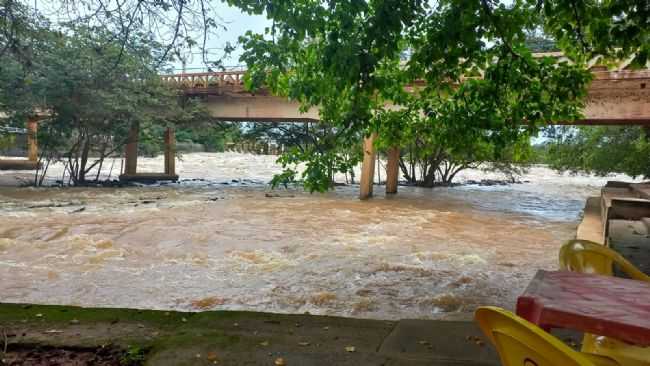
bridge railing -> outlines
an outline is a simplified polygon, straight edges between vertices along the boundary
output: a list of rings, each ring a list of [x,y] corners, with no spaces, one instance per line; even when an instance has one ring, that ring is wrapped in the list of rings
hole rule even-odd
[[[165,82],[182,88],[190,88],[194,89],[199,88],[210,88],[230,86],[242,86],[244,83],[245,70],[238,70],[236,71],[206,72],[200,72],[184,73],[169,75],[161,75],[161,79]]]
[[[193,89],[208,89],[229,86],[242,86],[244,83],[244,76],[247,70],[243,70],[211,72],[190,72],[175,74],[161,75],[161,79],[165,82],[180,88]],[[628,70],[624,69],[618,70],[607,70],[606,68],[598,66],[594,66],[589,69],[592,71],[595,80],[611,80],[650,79],[650,69],[634,70]],[[412,83],[419,86],[425,84],[425,80],[418,80]],[[473,78],[469,76],[467,79]]]

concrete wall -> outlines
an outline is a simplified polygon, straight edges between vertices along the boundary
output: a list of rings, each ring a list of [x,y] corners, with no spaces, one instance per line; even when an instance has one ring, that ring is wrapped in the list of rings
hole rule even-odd
[[[302,114],[299,109],[299,103],[290,101],[285,98],[266,95],[259,95],[241,94],[237,95],[229,94],[223,95],[211,95],[206,97],[207,107],[212,116],[223,120],[236,121],[255,121],[286,122],[319,121],[318,109],[313,108]]]
[[[627,79],[611,79],[601,80],[597,79],[592,82],[587,99],[587,106],[585,112],[585,116],[587,120],[617,120],[622,123],[637,120],[650,120],[650,80],[643,78],[631,78]]]

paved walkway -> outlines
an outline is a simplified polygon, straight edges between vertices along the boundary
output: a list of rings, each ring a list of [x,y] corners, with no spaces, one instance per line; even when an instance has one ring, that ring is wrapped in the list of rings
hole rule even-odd
[[[646,218],[641,220],[610,220],[609,238],[610,246],[638,268],[645,273],[650,274],[650,219]],[[617,274],[623,276],[621,272]]]
[[[191,313],[113,309],[95,309],[55,306],[0,304],[0,336],[7,334],[9,352],[23,344],[80,349],[112,345],[124,349],[147,349],[146,365],[277,365],[372,365],[445,365],[490,366],[499,364],[495,351],[472,322],[458,321],[406,320],[396,322],[304,315],[286,315],[246,312],[213,312]]]

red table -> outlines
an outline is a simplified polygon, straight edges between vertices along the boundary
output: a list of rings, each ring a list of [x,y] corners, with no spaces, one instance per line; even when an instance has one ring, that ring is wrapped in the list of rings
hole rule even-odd
[[[518,315],[543,328],[566,328],[614,338],[642,346],[650,346],[650,283],[614,277],[563,271],[539,271],[524,293],[518,298],[516,311]]]

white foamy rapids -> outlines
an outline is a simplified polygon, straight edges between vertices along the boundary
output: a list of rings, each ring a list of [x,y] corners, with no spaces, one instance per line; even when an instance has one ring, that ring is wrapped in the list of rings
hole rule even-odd
[[[521,179],[530,183],[493,187],[473,186],[427,189],[400,186],[400,194],[386,199],[377,185],[377,198],[363,202],[356,200],[357,186],[345,186],[325,194],[308,194],[296,189],[282,190],[269,194],[265,183],[282,168],[275,164],[275,157],[228,153],[220,154],[188,154],[177,164],[183,183],[125,188],[0,188],[0,291],[3,301],[189,310],[232,309],[283,312],[302,312],[370,318],[467,318],[478,305],[496,305],[510,308],[538,269],[556,269],[557,250],[564,240],[572,238],[586,196],[597,194],[605,178],[560,175],[538,166]],[[139,159],[141,171],[162,170],[162,159]],[[460,180],[496,179],[479,171],[467,171]],[[57,165],[50,168],[52,182],[63,173]],[[18,172],[0,172],[0,179],[6,183]]]

